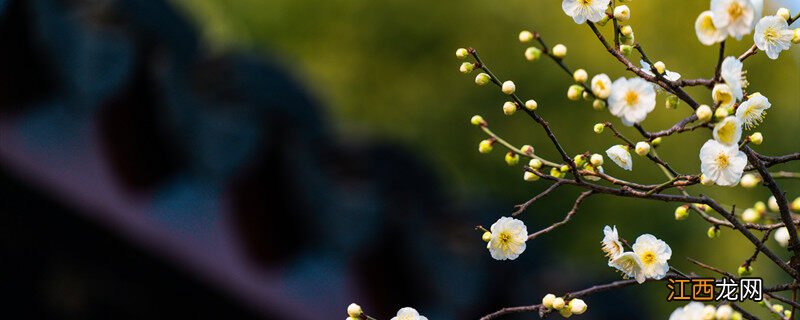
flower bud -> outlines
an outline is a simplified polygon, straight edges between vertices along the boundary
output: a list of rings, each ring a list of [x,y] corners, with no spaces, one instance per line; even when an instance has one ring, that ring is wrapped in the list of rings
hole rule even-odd
[[[719,107],[715,110],[714,115],[715,120],[720,121],[725,118],[728,117],[729,113],[727,108],[721,107]]]
[[[767,208],[765,203],[762,201],[757,201],[754,205],[753,209],[755,210],[761,214],[763,214],[767,212]]]
[[[460,68],[460,72],[466,74],[472,72],[474,69],[474,64],[469,62],[465,62],[461,64]]]
[[[773,212],[778,212],[780,211],[779,206],[775,197],[773,196],[769,196],[767,204],[769,209]]]
[[[543,164],[540,159],[533,159],[529,161],[529,167],[535,170],[537,170],[541,168]]]
[[[759,212],[751,208],[747,208],[749,209],[745,209],[742,213],[742,220],[749,223],[754,223],[761,219],[762,214]]]
[[[635,146],[635,151],[638,155],[643,156],[647,155],[650,151],[651,147],[647,142],[638,142]]]
[[[553,294],[546,294],[542,299],[542,305],[547,308],[549,309],[553,308],[553,303],[556,298],[557,297]]]
[[[573,74],[573,78],[576,82],[581,83],[585,83],[588,79],[588,74],[586,70],[582,69],[577,69]]]
[[[551,168],[550,173],[550,175],[557,178],[561,178],[564,174],[557,168]]]
[[[570,169],[571,168],[567,165],[562,165],[559,169],[560,172],[564,173],[569,171]]]
[[[538,60],[541,56],[541,50],[535,47],[528,47],[525,51],[524,55],[527,60],[530,61],[534,61]]]
[[[711,226],[707,231],[707,236],[711,239],[713,239],[719,237],[721,232],[719,228],[715,226]]]
[[[480,86],[486,85],[487,84],[491,81],[491,77],[487,74],[485,73],[481,73],[477,75],[475,79],[475,83]]]
[[[604,159],[602,155],[598,154],[592,154],[590,158],[590,163],[594,166],[599,166],[603,165],[604,161]]]
[[[621,34],[626,37],[630,37],[633,33],[633,30],[631,26],[629,25],[624,25],[626,26],[622,26],[620,29]]]
[[[695,113],[700,121],[702,122],[706,122],[710,121],[713,114],[711,108],[707,105],[701,105],[696,109]]]
[[[569,100],[575,101],[579,100],[584,90],[583,86],[577,85],[571,85],[568,90],[567,96]]]
[[[577,167],[583,167],[587,162],[587,160],[585,156],[581,154],[574,156],[573,161]]]
[[[492,237],[492,233],[487,231],[482,234],[482,240],[485,242],[490,242]]]
[[[704,185],[709,186],[714,184],[714,181],[710,179],[703,174],[701,174],[700,179],[701,184]]]
[[[510,95],[514,93],[516,89],[514,82],[509,80],[510,81],[507,81],[503,82],[502,87],[502,92],[508,95]]]
[[[716,313],[716,309],[714,306],[710,305],[706,305],[703,310],[701,315],[701,319],[704,320],[714,320]]]
[[[656,138],[651,141],[651,145],[654,147],[656,147],[660,145],[662,141],[662,139],[663,138],[660,137]]]
[[[525,171],[523,175],[523,179],[526,181],[530,182],[539,180],[540,178],[539,176],[531,172],[527,171]]]
[[[586,311],[588,307],[585,302],[581,299],[574,299],[570,301],[569,306],[572,313],[578,315],[582,314]]]
[[[797,212],[800,211],[800,197],[798,197],[794,199],[790,205],[790,209],[793,211]]]
[[[742,265],[738,267],[737,272],[739,276],[750,276],[752,273],[752,266],[746,266]]]
[[[494,141],[490,139],[485,139],[487,140],[482,140],[479,144],[479,149],[478,147],[479,152],[485,154],[491,152],[493,148],[493,145]]]
[[[752,188],[756,186],[757,186],[760,181],[760,180],[756,175],[748,173],[748,174],[743,175],[740,181],[740,185],[745,188]]]
[[[683,220],[687,218],[688,216],[688,208],[685,204],[684,206],[681,206],[677,207],[674,213],[676,221],[677,220]]]
[[[531,41],[534,37],[533,33],[532,33],[529,31],[525,30],[520,32],[518,37],[520,42],[522,43],[526,43]]]
[[[359,320],[360,318],[347,317],[345,320]]]
[[[785,309],[783,313],[784,315],[787,319],[793,319],[792,316],[792,311],[787,309],[786,311]]]
[[[605,124],[601,123],[598,123],[594,125],[593,129],[595,133],[599,134],[603,132],[605,127]]]
[[[781,227],[776,230],[774,234],[774,238],[779,245],[784,248],[788,247],[789,242],[791,238],[788,229],[785,227]]]
[[[505,115],[512,115],[516,112],[517,108],[517,104],[511,101],[506,101],[508,102],[505,102],[502,108]]]
[[[664,74],[666,70],[666,68],[665,64],[661,61],[658,61],[654,63],[653,66],[659,74]]]
[[[620,34],[619,37],[620,44],[621,43],[627,45],[633,46],[635,43],[635,34],[632,33],[631,35],[626,37]]]
[[[564,318],[568,318],[572,316],[571,308],[566,307],[559,310],[559,314]]]
[[[619,21],[624,22],[629,20],[630,18],[631,13],[629,7],[626,5],[621,5],[614,8],[614,17]]]
[[[358,304],[352,303],[347,307],[347,312],[349,316],[354,318],[358,318],[363,314],[362,309]]]
[[[552,302],[552,307],[557,310],[560,310],[564,308],[566,304],[565,303],[564,299],[560,297],[556,297]]]
[[[486,126],[487,124],[487,122],[479,115],[475,115],[471,118],[470,123],[476,126]]]
[[[553,56],[559,59],[563,59],[567,54],[567,47],[562,44],[558,44],[553,47],[552,52]]]
[[[600,99],[595,99],[592,105],[593,109],[599,111],[605,110],[605,109],[607,105],[605,101]]]
[[[602,26],[601,27],[606,25],[610,19],[611,18],[607,15],[603,15],[603,17],[597,22],[595,23],[600,26]]]
[[[749,139],[753,144],[758,145],[762,144],[763,142],[763,136],[760,132],[756,132],[749,136]]]
[[[732,307],[731,306],[726,304],[727,305],[722,305],[717,308],[715,318],[717,320],[730,320],[734,311]]]
[[[666,99],[665,104],[666,108],[671,109],[676,109],[678,106],[680,101],[678,97],[674,95],[669,95]]]
[[[460,48],[456,50],[456,57],[460,60],[462,60],[466,58],[469,54],[468,50],[464,48]]]
[[[740,312],[736,311],[735,313],[734,311],[731,317],[731,320],[741,320],[743,319],[743,315]]]
[[[779,8],[776,14],[776,16],[781,18],[784,20],[788,21],[791,17],[791,15],[790,10],[784,7],[780,7],[782,8]]]
[[[532,111],[536,110],[538,108],[538,104],[535,100],[531,99],[532,100],[527,100],[525,103],[525,108]]]
[[[798,28],[794,30],[793,39],[792,37],[792,42],[795,44],[800,44],[800,28]]]
[[[523,145],[520,149],[521,152],[527,155],[531,155],[534,153],[534,149],[532,146],[528,145]]]
[[[632,54],[633,50],[634,49],[632,45],[624,44],[620,46],[620,51],[624,56],[628,57]]]
[[[778,304],[773,304],[772,307],[773,310],[778,313],[782,313],[784,311],[784,307],[782,305]]]
[[[505,156],[505,161],[509,166],[513,166],[517,164],[519,161],[519,155],[513,152],[509,151]]]

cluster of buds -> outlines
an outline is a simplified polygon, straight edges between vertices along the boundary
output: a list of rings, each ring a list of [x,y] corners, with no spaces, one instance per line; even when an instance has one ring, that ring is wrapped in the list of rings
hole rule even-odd
[[[557,297],[553,294],[546,294],[542,299],[542,306],[547,310],[554,310],[558,311],[561,316],[565,318],[569,318],[573,315],[578,315],[582,314],[586,311],[588,307],[585,302],[581,299],[572,299],[568,301],[561,297]]]

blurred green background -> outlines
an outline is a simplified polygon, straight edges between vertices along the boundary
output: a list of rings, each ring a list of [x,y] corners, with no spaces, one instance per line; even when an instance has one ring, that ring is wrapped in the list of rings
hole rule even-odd
[[[547,182],[524,183],[520,167],[506,167],[501,150],[480,156],[476,145],[485,136],[467,122],[474,113],[484,115],[493,130],[517,145],[532,144],[542,156],[555,160],[558,156],[539,126],[522,113],[506,118],[501,109],[504,98],[495,87],[475,87],[472,75],[460,75],[454,54],[455,48],[473,46],[500,77],[514,80],[522,98],[536,98],[542,116],[549,121],[569,154],[587,151],[600,153],[617,142],[610,134],[597,135],[592,132],[593,123],[610,120],[621,128],[619,121],[606,111],[595,112],[588,101],[571,102],[565,98],[571,79],[546,58],[532,64],[523,59],[524,46],[516,40],[520,29],[537,30],[549,44],[563,43],[570,49],[566,62],[571,68],[584,68],[591,74],[606,73],[613,78],[631,75],[606,53],[586,25],[577,25],[562,12],[559,1],[507,0],[422,1],[306,0],[173,0],[190,13],[204,31],[214,52],[245,49],[275,56],[289,65],[328,108],[343,139],[389,139],[405,143],[436,168],[454,199],[482,198],[507,200],[509,210],[505,212],[487,212],[483,221],[453,221],[454,227],[469,228],[477,222],[489,226],[495,219],[548,186]],[[705,236],[708,225],[693,215],[687,221],[675,222],[672,213],[677,204],[596,196],[585,203],[572,223],[537,240],[558,253],[558,261],[539,261],[536,252],[527,252],[515,263],[543,265],[562,278],[579,277],[599,280],[616,278],[598,250],[603,225],[616,224],[624,238],[632,241],[641,233],[651,233],[671,244],[674,253],[670,264],[684,271],[712,275],[689,264],[683,257],[692,257],[732,272],[753,252],[745,238],[725,228],[720,239],[710,240]],[[652,59],[666,62],[668,69],[681,73],[685,78],[710,77],[716,61],[717,47],[705,47],[696,40],[693,23],[699,13],[708,9],[708,1],[684,0],[655,0],[630,3],[636,37]],[[792,53],[783,53],[778,61],[769,60],[761,53],[745,63],[751,92],[761,92],[773,102],[765,123],[757,129],[765,135],[765,143],[755,149],[765,154],[776,155],[800,150],[800,62],[800,50],[795,46]],[[658,150],[661,156],[681,173],[699,173],[698,149],[711,133],[703,130],[666,139]],[[537,230],[561,218],[580,190],[563,188],[521,216],[531,230]],[[769,197],[766,189],[692,187],[691,194],[705,193],[743,209]],[[626,172],[608,162],[605,172],[627,180],[658,184],[665,179],[654,164],[634,155],[634,172]],[[659,95],[657,107],[642,124],[651,131],[664,129],[690,113],[685,103],[675,111],[663,108],[664,95]],[[665,303],[666,289],[658,284],[639,289],[652,305],[652,317],[663,318],[682,303]],[[765,277],[767,286],[784,279],[770,262],[762,256],[755,265],[756,275]],[[752,44],[752,36],[739,41],[729,39],[727,53],[738,56]],[[800,181],[779,181],[791,200],[800,195]],[[710,104],[710,92],[703,87],[688,90],[699,101]],[[508,304],[532,304],[541,296],[525,296]],[[773,168],[800,172],[798,163]],[[775,13],[776,3],[767,1],[764,13]],[[580,288],[536,288],[542,293]],[[622,128],[627,137],[638,137],[633,128]],[[769,245],[786,257],[787,253],[771,241]],[[485,250],[477,241],[469,250]]]

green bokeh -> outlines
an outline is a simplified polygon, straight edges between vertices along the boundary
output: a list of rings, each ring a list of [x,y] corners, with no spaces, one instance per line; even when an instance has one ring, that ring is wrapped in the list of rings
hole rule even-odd
[[[606,73],[613,78],[630,76],[615,59],[608,55],[586,25],[577,25],[562,12],[558,1],[524,0],[470,0],[456,1],[389,0],[381,1],[349,0],[330,1],[320,0],[173,0],[192,14],[209,39],[208,45],[217,52],[245,48],[276,55],[298,75],[328,107],[342,139],[385,138],[404,142],[437,169],[456,201],[483,197],[508,201],[508,209],[547,187],[547,182],[523,183],[521,167],[509,168],[502,162],[503,152],[481,155],[477,153],[477,143],[485,136],[467,122],[474,113],[484,115],[494,131],[517,145],[532,144],[542,156],[557,160],[557,155],[539,126],[521,113],[509,118],[501,113],[504,96],[494,87],[475,87],[472,75],[460,75],[454,53],[457,47],[473,46],[500,77],[515,80],[520,97],[537,99],[541,113],[551,124],[566,150],[572,154],[588,151],[600,153],[617,142],[610,134],[597,135],[592,132],[594,122],[612,121],[634,140],[637,131],[623,126],[607,112],[593,111],[589,102],[571,102],[565,96],[572,79],[548,59],[532,63],[523,60],[524,46],[516,40],[520,29],[538,30],[549,44],[563,43],[569,47],[568,66],[585,68],[591,74]],[[614,277],[597,250],[603,224],[617,224],[623,237],[633,240],[641,233],[652,233],[673,245],[673,265],[685,271],[696,270],[683,257],[690,256],[732,271],[753,251],[745,238],[725,228],[720,239],[710,240],[705,237],[707,225],[694,215],[686,221],[675,222],[671,215],[676,204],[596,196],[588,200],[572,223],[547,236],[549,243],[559,243],[568,264],[576,264],[599,279]],[[693,24],[697,15],[708,8],[708,1],[684,0],[633,1],[631,22],[637,38],[652,59],[664,61],[669,69],[681,73],[685,78],[710,77],[717,57],[717,47],[705,47],[696,40]],[[764,144],[755,148],[766,155],[800,151],[800,51],[797,47],[774,62],[761,53],[746,62],[751,92],[761,91],[772,103],[765,124],[758,128],[765,136]],[[698,150],[711,133],[702,130],[666,139],[657,151],[682,174],[699,172]],[[579,190],[567,188],[548,198],[525,215],[529,229],[537,229],[559,219],[568,210]],[[689,191],[694,194],[705,193],[742,209],[768,197],[767,189],[693,187]],[[664,182],[663,174],[651,163],[635,155],[633,174],[607,163],[606,172],[624,179],[650,183]],[[656,110],[642,124],[651,131],[664,129],[689,114],[690,110],[684,103],[676,111],[663,108],[664,96],[660,94]],[[659,318],[679,305],[664,302],[664,288],[650,285],[646,294]],[[771,275],[781,273],[762,256],[755,266],[758,275],[766,277],[768,286],[778,280]],[[728,54],[739,55],[752,44],[752,36],[739,41],[728,40]],[[800,194],[800,181],[779,181],[792,199]],[[710,92],[704,88],[689,88],[689,93],[702,102],[710,104]],[[486,213],[486,225],[505,212]],[[780,166],[783,170],[800,171],[798,164]],[[788,254],[770,242],[784,257]],[[775,12],[768,4],[764,12]]]

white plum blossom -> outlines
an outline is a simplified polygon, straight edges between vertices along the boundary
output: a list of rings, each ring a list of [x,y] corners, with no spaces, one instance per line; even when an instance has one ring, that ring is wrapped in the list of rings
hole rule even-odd
[[[605,12],[609,5],[610,0],[562,0],[562,9],[568,16],[572,17],[576,24],[581,24],[588,20],[592,22],[597,22],[603,19],[606,14]]]
[[[601,241],[602,245],[602,249],[606,254],[607,257],[612,260],[624,252],[624,248],[622,244],[619,239],[618,232],[616,227],[605,226],[603,230],[604,236],[603,240]]]
[[[737,117],[733,116],[728,116],[714,126],[713,136],[716,141],[729,146],[734,146],[738,143],[741,138],[742,134],[742,126],[740,121]]]
[[[727,33],[715,27],[713,21],[713,13],[709,10],[701,13],[698,17],[695,23],[695,30],[699,41],[704,45],[709,46],[721,42],[726,39]]]
[[[747,100],[740,104],[736,110],[735,116],[739,119],[744,127],[748,129],[755,127],[762,121],[766,113],[765,111],[771,107],[771,104],[767,98],[759,93],[753,93]]]
[[[611,80],[608,75],[604,74],[598,74],[593,77],[591,81],[591,88],[592,92],[597,98],[601,99],[605,99],[609,97],[611,93],[612,85]]]
[[[647,278],[657,279],[662,279],[670,268],[667,262],[671,257],[672,252],[670,247],[663,241],[650,234],[643,234],[637,238],[636,242],[632,246],[634,253],[638,256],[642,266],[642,274]]]
[[[654,110],[656,102],[656,93],[653,85],[643,79],[638,78],[627,79],[623,77],[613,82],[611,90],[611,94],[608,99],[608,107],[612,115],[619,117],[626,126],[632,126],[633,124],[642,122],[646,118],[648,113]]]
[[[786,227],[782,227],[780,228],[779,228],[775,231],[774,238],[779,245],[783,247],[787,247],[790,239],[790,235],[788,230]]]
[[[646,278],[643,272],[643,268],[641,259],[636,253],[632,252],[624,252],[615,258],[609,261],[608,266],[613,267],[622,272],[625,278],[633,278],[639,283],[645,282]]]
[[[407,307],[405,307],[400,309],[395,317],[391,318],[391,320],[427,320],[427,318],[423,316],[419,315],[418,311],[413,308]]]
[[[773,60],[777,59],[781,51],[790,49],[792,42],[794,31],[789,28],[787,21],[782,18],[775,16],[768,16],[761,19],[755,27],[754,42],[759,49],[765,52],[768,57]]]
[[[703,303],[697,302],[692,302],[685,306],[677,308],[670,316],[668,320],[705,320],[704,317],[705,307]]]
[[[716,28],[725,32],[729,35],[739,40],[745,35],[749,34],[753,28],[755,17],[755,7],[750,0],[711,0],[712,20]]]
[[[746,156],[736,145],[728,146],[720,143],[715,140],[708,140],[702,147],[699,155],[701,162],[701,173],[708,179],[721,186],[733,186],[737,185],[742,175],[747,162]]]
[[[679,73],[666,70],[664,74],[664,78],[671,81],[676,81],[678,80],[682,77]],[[651,76],[655,76],[655,75],[651,70],[651,65],[645,61],[640,59],[640,63],[642,67],[642,71],[647,74]]]
[[[605,151],[607,155],[615,164],[626,170],[631,171],[632,169],[632,160],[631,155],[627,147],[622,145],[615,145]]]
[[[743,87],[746,87],[747,83],[744,76],[743,69],[743,63],[733,56],[730,56],[725,58],[721,66],[721,77],[734,93],[734,97],[740,101],[743,97]]]
[[[527,229],[522,221],[508,217],[501,217],[498,221],[493,224],[490,229],[491,233],[491,240],[486,244],[492,257],[497,260],[515,260],[526,248],[526,243],[528,236]]]

